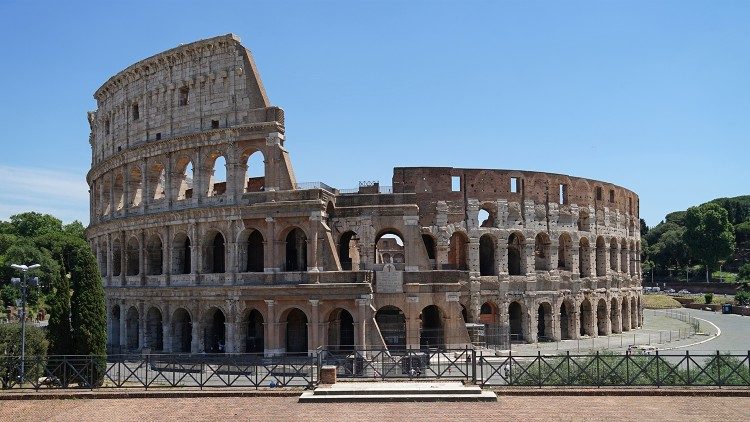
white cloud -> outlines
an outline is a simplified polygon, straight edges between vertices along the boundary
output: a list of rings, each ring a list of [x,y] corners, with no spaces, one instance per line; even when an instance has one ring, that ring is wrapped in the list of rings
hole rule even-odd
[[[51,214],[66,222],[78,220],[87,225],[89,212],[89,201],[88,186],[85,180],[85,175],[76,172],[43,168],[23,167],[0,165],[0,219],[5,219],[14,214],[29,211],[33,211]]]

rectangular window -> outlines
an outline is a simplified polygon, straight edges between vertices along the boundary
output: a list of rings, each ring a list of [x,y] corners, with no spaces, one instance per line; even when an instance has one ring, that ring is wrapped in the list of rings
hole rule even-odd
[[[452,176],[451,179],[451,189],[453,192],[457,192],[461,191],[461,177],[459,176]]]
[[[560,184],[559,187],[559,204],[568,204],[568,186],[565,184]]]
[[[161,140],[161,133],[159,132],[160,133],[156,133],[156,140]]]
[[[603,196],[603,191],[601,187],[596,187],[596,200],[601,201]]]
[[[515,177],[511,177],[510,182],[510,189],[511,193],[519,193],[520,189],[520,182],[519,178]]]
[[[629,214],[633,215],[633,204],[632,197],[629,197],[628,200],[628,206]]]
[[[188,103],[189,88],[187,87],[183,87],[179,89],[179,96],[178,105],[181,106],[186,106]]]
[[[609,192],[609,201],[610,203],[614,203],[615,201],[615,192],[612,188]]]
[[[134,121],[137,121],[139,118],[139,107],[137,103],[134,103],[132,107],[132,117]]]
[[[211,123],[211,128],[214,129],[218,129],[219,127],[219,120],[212,120]]]

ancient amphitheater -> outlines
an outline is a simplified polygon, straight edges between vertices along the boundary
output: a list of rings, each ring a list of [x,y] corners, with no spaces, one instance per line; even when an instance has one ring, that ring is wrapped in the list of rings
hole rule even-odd
[[[634,329],[642,324],[638,198],[635,193],[613,184],[558,174],[509,170],[422,167],[394,168],[391,187],[362,181],[357,189],[337,189],[320,182],[298,183],[285,140],[284,111],[270,103],[251,55],[232,34],[179,46],[129,66],[102,85],[94,94],[98,109],[89,113],[92,167],[89,173],[91,223],[86,232],[99,261],[107,294],[108,344],[112,351],[214,352],[307,353],[321,346],[335,349],[420,347],[453,348],[476,342],[505,347],[509,341],[533,342],[606,335]]]

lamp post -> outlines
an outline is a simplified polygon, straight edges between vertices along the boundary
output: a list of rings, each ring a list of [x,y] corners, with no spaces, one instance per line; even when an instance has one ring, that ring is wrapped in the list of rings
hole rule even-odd
[[[12,278],[11,282],[15,285],[20,286],[21,290],[22,309],[20,315],[22,331],[21,336],[21,358],[20,379],[20,383],[23,384],[25,377],[25,330],[26,308],[27,289],[29,285],[36,286],[39,284],[37,277],[33,277],[27,281],[27,272],[40,267],[40,264],[24,265],[12,264],[11,267],[22,272],[22,278]]]

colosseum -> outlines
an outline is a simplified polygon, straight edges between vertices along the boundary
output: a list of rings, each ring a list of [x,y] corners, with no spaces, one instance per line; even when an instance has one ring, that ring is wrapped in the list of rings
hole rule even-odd
[[[98,110],[89,113],[92,166],[86,178],[90,187],[90,224],[86,233],[99,261],[106,292],[109,349],[116,352],[151,351],[181,353],[243,352],[270,355],[311,353],[320,347],[342,350],[374,348],[462,348],[474,343],[506,347],[511,342],[555,341],[608,335],[638,328],[642,325],[639,204],[636,193],[609,183],[558,174],[527,171],[438,167],[405,167],[393,169],[392,187],[364,181],[355,189],[338,189],[320,182],[297,182],[285,138],[284,111],[270,102],[251,54],[232,33],[179,46],[136,63],[107,80],[94,94]]]

